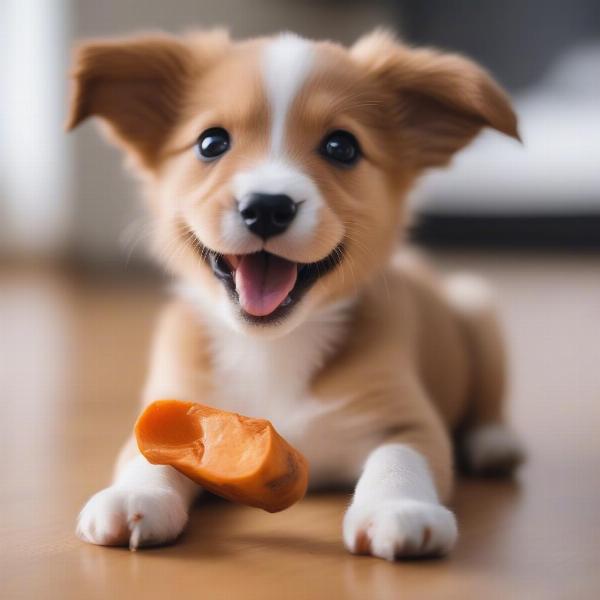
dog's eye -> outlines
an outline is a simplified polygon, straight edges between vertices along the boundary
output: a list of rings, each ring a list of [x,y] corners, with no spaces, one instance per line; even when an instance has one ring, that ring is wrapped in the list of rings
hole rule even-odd
[[[215,159],[226,152],[230,146],[230,137],[228,133],[225,129],[218,127],[208,129],[202,133],[199,137],[195,147],[196,154],[200,160],[206,161],[210,161]]]
[[[357,140],[351,133],[341,130],[333,132],[326,136],[322,142],[319,150],[322,156],[337,163],[347,166],[353,165],[357,161],[360,156],[360,148]]]

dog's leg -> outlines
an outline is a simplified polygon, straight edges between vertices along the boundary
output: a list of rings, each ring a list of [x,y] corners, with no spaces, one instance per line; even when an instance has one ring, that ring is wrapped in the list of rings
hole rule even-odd
[[[150,464],[139,452],[132,437],[123,449],[117,462],[113,483],[90,498],[79,515],[77,533],[83,540],[100,545],[128,545],[133,549],[140,546],[166,543],[174,540],[182,531],[187,521],[189,508],[201,488],[171,467]],[[173,303],[164,312],[158,328],[145,395],[145,403],[161,398],[169,397],[200,401],[207,396],[210,373],[204,355],[207,346],[194,313],[180,303]]]
[[[187,521],[189,508],[199,489],[198,486],[169,466],[151,465],[138,451],[132,451],[133,439],[124,449],[125,458],[118,469],[113,483],[90,498],[79,515],[77,527],[77,535],[86,542],[102,545],[127,545],[134,550],[141,546],[154,545],[171,542],[181,533]]]
[[[485,282],[475,276],[464,274],[456,274],[448,278],[445,283],[446,294],[461,324],[470,353],[473,367],[473,378],[468,411],[458,439],[459,452],[463,466],[472,473],[501,475],[510,474],[524,459],[524,451],[519,441],[505,423],[504,408],[506,381],[506,361],[504,345],[493,304],[492,294]]]
[[[453,547],[457,537],[457,526],[454,514],[442,505],[441,501],[449,495],[452,484],[452,453],[450,439],[437,415],[430,414],[425,422],[413,426],[371,452],[359,478],[351,504],[346,513],[343,524],[343,536],[346,547],[353,553],[368,554],[390,560],[407,557],[443,555]]]

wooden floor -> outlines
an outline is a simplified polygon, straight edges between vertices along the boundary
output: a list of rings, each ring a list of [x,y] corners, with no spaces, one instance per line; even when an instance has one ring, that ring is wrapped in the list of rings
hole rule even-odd
[[[450,559],[394,563],[346,554],[340,540],[340,523],[348,495],[321,495],[308,498],[288,511],[276,515],[220,502],[199,505],[192,513],[190,529],[175,546],[137,552],[89,546],[73,536],[75,518],[82,502],[108,480],[114,454],[133,423],[154,316],[163,298],[157,284],[136,279],[82,278],[46,268],[0,268],[0,382],[2,409],[0,424],[0,599],[143,598],[327,599],[472,598],[477,599],[600,598],[600,256],[523,255],[480,256],[456,254],[437,259],[444,269],[476,268],[495,282],[512,352],[511,416],[518,432],[526,439],[531,459],[515,482],[461,481],[454,503],[461,529],[460,543]]]

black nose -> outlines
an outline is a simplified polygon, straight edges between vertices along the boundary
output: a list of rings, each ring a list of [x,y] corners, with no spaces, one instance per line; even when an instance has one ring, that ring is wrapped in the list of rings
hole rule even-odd
[[[282,194],[272,194],[256,193],[250,195],[239,203],[239,211],[248,229],[257,235],[264,239],[283,233],[287,228],[294,218],[297,210],[297,205],[289,196]]]

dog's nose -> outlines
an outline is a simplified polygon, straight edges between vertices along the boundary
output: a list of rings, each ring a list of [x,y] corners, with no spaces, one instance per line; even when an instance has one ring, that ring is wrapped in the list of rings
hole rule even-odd
[[[297,209],[297,205],[289,196],[282,194],[273,194],[255,193],[250,195],[239,204],[239,211],[248,229],[260,237],[264,239],[283,233],[294,219]]]

